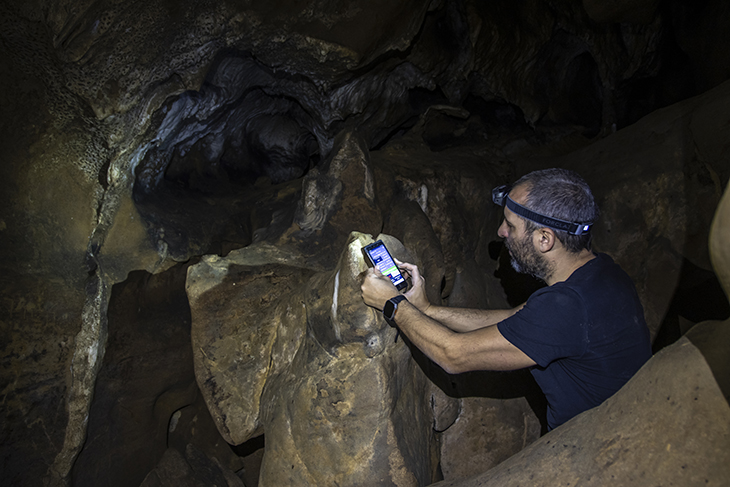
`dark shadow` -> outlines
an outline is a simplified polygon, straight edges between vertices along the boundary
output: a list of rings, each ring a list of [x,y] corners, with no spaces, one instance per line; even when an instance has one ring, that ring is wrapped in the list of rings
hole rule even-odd
[[[476,397],[498,399],[512,399],[524,397],[541,424],[541,435],[547,433],[547,400],[528,369],[524,369],[512,371],[475,371],[458,374],[449,374],[411,343],[406,336],[401,335],[409,348],[413,358],[428,378],[449,397],[457,398]]]
[[[240,457],[244,457],[248,456],[265,447],[265,435],[262,434],[256,437],[250,439],[243,443],[239,445],[231,445],[231,449]]]
[[[692,343],[702,354],[711,370],[720,389],[726,400],[730,403],[730,361],[727,354],[727,344],[730,343],[730,322],[711,321],[703,323],[699,326],[693,328],[687,332],[686,336]]]
[[[244,467],[242,471],[236,472],[243,482],[246,487],[257,487],[260,473],[261,463],[263,459],[265,443],[265,435],[262,435],[252,438],[241,444],[236,446],[231,446],[232,451],[242,459]]]
[[[534,89],[544,114],[544,121],[560,125],[565,124],[575,124],[584,128],[584,135],[592,137],[598,134],[602,124],[603,108],[603,94],[598,65],[592,55],[589,46],[580,37],[561,29],[557,29],[548,43],[543,46],[539,54],[537,63],[540,68],[540,74],[536,79]]]
[[[703,321],[716,320],[724,320],[730,318],[730,304],[716,275],[712,271],[700,268],[684,257],[677,286],[653,344],[654,353],[675,342],[695,324]]]
[[[108,308],[108,338],[101,368],[97,376],[93,399],[90,406],[86,441],[72,469],[72,486],[94,486],[120,487],[140,484],[148,473],[156,467],[168,446],[169,419],[174,412],[192,403],[197,393],[191,344],[191,313],[185,291],[187,264],[179,264],[164,272],[152,275],[144,271],[131,271],[126,280],[112,287]]]

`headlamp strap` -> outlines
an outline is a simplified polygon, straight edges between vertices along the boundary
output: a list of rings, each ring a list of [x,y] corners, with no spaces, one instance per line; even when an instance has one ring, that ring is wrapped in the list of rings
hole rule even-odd
[[[592,222],[583,223],[569,222],[562,220],[545,216],[532,211],[517,203],[508,196],[506,198],[506,207],[515,213],[538,224],[557,230],[566,232],[572,235],[581,235],[589,232],[593,224]]]

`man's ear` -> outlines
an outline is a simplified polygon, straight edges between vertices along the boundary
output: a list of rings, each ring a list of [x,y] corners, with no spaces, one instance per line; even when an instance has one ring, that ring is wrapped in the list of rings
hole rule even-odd
[[[544,227],[537,230],[538,239],[537,243],[537,247],[540,252],[544,253],[548,252],[553,249],[556,244],[557,239],[553,230],[549,228]]]

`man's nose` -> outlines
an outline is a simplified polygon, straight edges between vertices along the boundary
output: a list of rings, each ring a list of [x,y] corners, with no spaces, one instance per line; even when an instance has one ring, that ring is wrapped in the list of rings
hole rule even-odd
[[[502,238],[507,238],[508,236],[508,231],[507,226],[505,221],[504,220],[498,229],[498,236]]]

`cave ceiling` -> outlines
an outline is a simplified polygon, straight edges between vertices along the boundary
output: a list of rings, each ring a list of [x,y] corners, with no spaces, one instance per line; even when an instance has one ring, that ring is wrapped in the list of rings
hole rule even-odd
[[[219,194],[234,186],[254,183],[261,175],[276,184],[296,179],[329,155],[335,137],[344,127],[355,127],[371,149],[410,129],[431,105],[466,106],[494,133],[507,127],[568,126],[591,137],[623,127],[657,107],[693,93],[690,81],[667,74],[668,58],[687,55],[677,46],[671,18],[653,1],[617,3],[610,8],[593,2],[532,0],[527,2],[417,1],[364,3],[355,1],[273,2],[57,2],[50,4],[4,3],[4,42],[8,67],[43,86],[35,128],[47,124],[80,136],[63,144],[64,157],[88,180],[92,213],[77,217],[96,220],[89,254],[101,247],[120,203],[118,196],[134,187],[135,202],[148,219],[175,219],[174,213],[158,206],[180,197],[180,188]],[[659,100],[656,87],[674,91]],[[182,261],[189,252],[180,249],[172,254]]]

